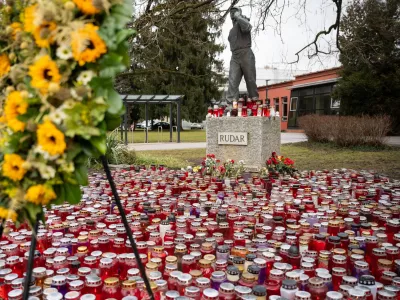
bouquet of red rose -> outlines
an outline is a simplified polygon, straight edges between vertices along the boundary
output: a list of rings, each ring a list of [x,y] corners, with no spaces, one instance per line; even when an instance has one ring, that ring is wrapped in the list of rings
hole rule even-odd
[[[278,173],[285,175],[287,174],[292,175],[293,175],[293,173],[297,171],[295,167],[294,166],[294,161],[287,157],[277,155],[276,152],[272,152],[272,154],[270,158],[266,161],[266,165],[269,172],[273,172]]]

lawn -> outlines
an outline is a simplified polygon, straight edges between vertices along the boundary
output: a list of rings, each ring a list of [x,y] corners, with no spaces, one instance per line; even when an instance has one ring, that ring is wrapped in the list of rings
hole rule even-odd
[[[400,179],[400,149],[388,147],[382,150],[378,150],[366,148],[339,148],[329,144],[316,144],[305,142],[300,143],[286,144],[281,146],[281,154],[292,158],[295,162],[296,167],[300,170],[318,170],[339,168],[343,168],[359,170],[374,170],[387,175],[394,179]],[[205,156],[205,149],[188,149],[186,150],[149,151],[137,152],[138,161],[144,164],[164,164],[172,168],[178,168],[185,167],[189,165],[196,165],[201,162],[201,158]]]
[[[181,131],[181,142],[206,142],[206,130],[188,130],[186,131]],[[170,142],[170,135],[169,130],[163,130],[163,132],[158,133],[156,130],[148,132],[148,143],[166,142]],[[128,143],[143,143],[145,140],[145,132],[142,130],[136,130],[132,132],[128,132]],[[177,138],[177,132],[173,131],[173,141],[176,142]],[[121,137],[121,133],[119,132],[117,137]]]

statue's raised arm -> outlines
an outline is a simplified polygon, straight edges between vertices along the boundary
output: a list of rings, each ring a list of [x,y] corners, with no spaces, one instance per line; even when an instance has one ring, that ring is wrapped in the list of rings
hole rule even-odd
[[[239,24],[240,30],[244,33],[250,33],[252,28],[252,26],[249,21],[245,16],[240,15],[240,14],[237,10],[235,17],[236,22]]]

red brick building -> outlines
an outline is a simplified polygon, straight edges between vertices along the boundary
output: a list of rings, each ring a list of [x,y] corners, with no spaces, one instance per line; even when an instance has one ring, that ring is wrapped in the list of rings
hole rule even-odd
[[[279,83],[271,85],[258,87],[259,97],[263,100],[268,99],[270,104],[275,106],[276,111],[279,111],[281,119],[281,130],[294,129],[298,128],[298,117],[307,114],[315,113],[318,114],[338,114],[340,105],[340,101],[332,99],[331,95],[335,85],[339,78],[340,67],[295,76],[294,80]]]

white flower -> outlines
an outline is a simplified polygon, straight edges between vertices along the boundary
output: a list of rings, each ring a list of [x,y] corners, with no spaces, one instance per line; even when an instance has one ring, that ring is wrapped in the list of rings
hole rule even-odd
[[[82,101],[83,99],[84,98],[79,96],[74,88],[71,88],[70,91],[72,97],[77,100]]]
[[[67,116],[63,111],[58,109],[51,113],[49,115],[50,120],[54,123],[58,125],[60,125],[61,124],[63,120],[65,120]]]
[[[82,71],[77,78],[78,83],[82,83],[83,85],[87,85],[91,80],[94,76],[95,74],[94,72],[90,70],[85,70],[87,71]]]
[[[54,178],[56,173],[56,171],[53,167],[49,166],[44,163],[38,162],[32,162],[32,166],[38,170],[40,174],[41,178],[48,180]]]
[[[71,48],[65,45],[61,45],[63,46],[58,47],[56,51],[56,54],[60,59],[67,60],[71,58],[72,58],[72,53]]]
[[[50,155],[47,151],[43,150],[41,146],[37,146],[33,148],[33,152],[38,154],[42,155],[42,157],[46,160],[54,161],[55,160],[60,156],[58,155],[53,155],[55,156]]]

